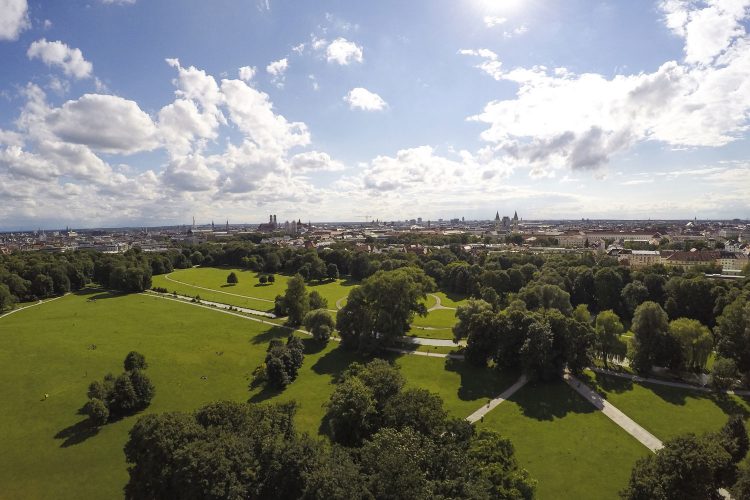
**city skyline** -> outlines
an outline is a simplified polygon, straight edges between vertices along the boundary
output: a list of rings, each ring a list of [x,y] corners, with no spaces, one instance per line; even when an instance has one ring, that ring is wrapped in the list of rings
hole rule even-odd
[[[311,5],[272,1],[223,2],[218,6],[196,1],[97,0],[59,3],[19,0],[0,0],[0,56],[4,70],[0,89],[0,228],[125,227],[180,225],[190,218],[258,224],[273,212],[315,221],[402,220],[406,218],[485,220],[517,210],[528,220],[593,219],[747,219],[750,215],[750,144],[747,137],[750,95],[750,38],[747,33],[749,0],[596,2],[470,0],[359,5],[333,1]]]

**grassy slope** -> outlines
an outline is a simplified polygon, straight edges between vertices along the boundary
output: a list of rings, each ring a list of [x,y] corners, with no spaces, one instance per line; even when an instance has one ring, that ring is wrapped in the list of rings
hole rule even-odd
[[[623,431],[572,390],[563,381],[550,384],[526,386],[484,418],[479,425],[488,427],[510,438],[514,444],[519,463],[528,470],[538,482],[537,497],[541,499],[617,499],[617,492],[626,485],[632,467],[637,459],[650,453],[647,449]]]
[[[220,399],[268,401],[295,399],[299,402],[298,429],[314,434],[318,432],[324,404],[333,388],[332,381],[357,356],[340,350],[335,342],[321,350],[306,340],[308,352],[298,379],[281,395],[248,389],[251,370],[263,360],[269,339],[286,336],[288,331],[214,311],[143,295],[117,296],[91,291],[86,294],[70,296],[0,319],[0,393],[4,395],[0,424],[6,430],[0,459],[0,496],[10,498],[117,498],[127,478],[122,448],[136,416],[107,425],[97,433],[85,426],[85,418],[76,412],[85,402],[87,384],[109,372],[121,373],[123,356],[133,348],[145,354],[150,364],[148,371],[158,392],[147,412],[192,410],[207,402]],[[392,355],[410,383],[441,394],[451,415],[463,418],[515,380],[515,375],[503,376],[489,370],[477,370],[458,363],[446,368],[445,359]],[[47,401],[41,400],[45,393],[51,394]]]
[[[610,402],[661,440],[666,440],[681,434],[690,432],[698,434],[717,430],[726,422],[728,415],[738,413],[746,417],[750,416],[750,407],[747,401],[736,396],[718,396],[701,392],[663,386],[655,384],[635,384],[626,379],[587,372],[589,382]]]

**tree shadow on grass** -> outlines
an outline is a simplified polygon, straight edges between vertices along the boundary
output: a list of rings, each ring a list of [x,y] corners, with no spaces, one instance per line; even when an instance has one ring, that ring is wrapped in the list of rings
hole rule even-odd
[[[249,402],[254,403],[260,403],[267,400],[272,398],[282,393],[284,389],[273,388],[266,383],[261,390],[257,393],[252,395],[249,399]]]
[[[304,347],[304,355],[310,355],[317,354],[327,347],[327,343],[322,342],[315,339],[311,337],[302,338],[302,342]]]
[[[610,392],[618,394],[633,390],[633,383],[630,379],[606,375],[599,373],[595,373],[594,380],[586,376],[587,374],[582,375],[581,378],[588,378],[591,382],[591,386],[596,388],[597,392],[604,397]]]
[[[452,358],[446,358],[445,365],[445,370],[457,373],[460,375],[461,380],[457,396],[464,401],[472,401],[485,398],[491,399],[496,397],[514,383],[520,375],[518,372],[510,370],[508,371],[500,371],[486,367],[480,367],[474,366],[464,360]]]
[[[593,413],[598,409],[578,394],[562,380],[557,380],[553,382],[532,382],[513,395],[510,399],[521,407],[524,416],[542,421],[550,421],[564,417],[569,413]]]
[[[687,397],[694,398],[709,397],[695,392],[691,392],[686,389],[681,389],[655,384],[642,383],[643,387],[651,391],[665,401],[674,405],[684,406],[687,402]]]
[[[730,416],[735,415],[739,415],[744,419],[748,419],[750,416],[750,412],[747,406],[747,401],[743,399],[744,404],[741,403],[734,398],[724,393],[715,393],[708,396],[726,415]]]
[[[288,337],[292,332],[291,330],[282,326],[274,326],[263,332],[251,338],[250,341],[251,343],[256,344],[268,343],[273,339],[284,339]]]
[[[342,372],[354,361],[365,362],[369,360],[365,358],[357,353],[345,350],[340,345],[318,359],[311,369],[317,374],[322,375],[333,375],[334,381],[338,381]]]
[[[226,283],[228,284],[223,284],[219,287],[223,288],[227,288],[236,286],[236,283]]]
[[[58,432],[53,438],[63,440],[60,447],[65,448],[82,443],[89,438],[94,436],[99,433],[100,428],[97,426],[92,424],[88,417]]]
[[[87,301],[94,301],[115,298],[121,297],[128,294],[124,292],[119,292],[106,290],[101,288],[96,288],[88,287],[74,292],[75,295],[83,297],[87,297]]]

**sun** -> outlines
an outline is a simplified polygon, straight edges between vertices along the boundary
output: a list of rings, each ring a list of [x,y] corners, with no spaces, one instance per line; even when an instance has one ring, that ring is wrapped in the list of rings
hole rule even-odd
[[[518,13],[529,0],[473,0],[476,8],[486,15],[506,16]]]

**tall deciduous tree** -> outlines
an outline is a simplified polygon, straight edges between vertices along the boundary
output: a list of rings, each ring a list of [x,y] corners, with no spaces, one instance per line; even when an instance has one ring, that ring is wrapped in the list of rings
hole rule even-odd
[[[304,317],[310,309],[309,296],[306,289],[304,280],[301,275],[297,274],[288,281],[286,291],[284,297],[284,305],[288,315],[288,323],[292,326],[300,326]]]
[[[670,322],[669,327],[669,334],[676,339],[681,347],[686,368],[691,369],[704,369],[712,351],[714,342],[713,337],[709,329],[698,321],[687,318],[679,318]]]
[[[648,301],[637,307],[633,318],[632,329],[634,333],[634,354],[632,362],[633,367],[640,371],[649,371],[660,359],[665,340],[668,335],[669,323],[667,315],[660,305],[654,302]]]
[[[624,330],[623,326],[619,318],[615,312],[611,310],[607,310],[599,313],[596,318],[595,329],[596,336],[594,345],[596,350],[606,367],[608,366],[608,359],[612,356],[624,356],[625,346],[620,337]]]

